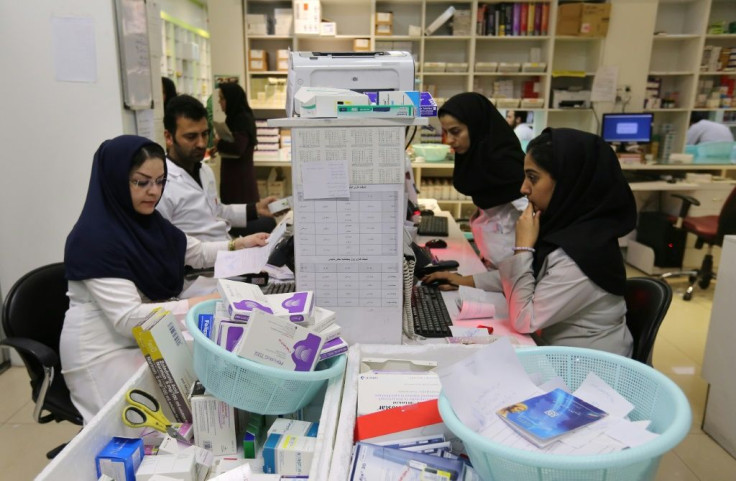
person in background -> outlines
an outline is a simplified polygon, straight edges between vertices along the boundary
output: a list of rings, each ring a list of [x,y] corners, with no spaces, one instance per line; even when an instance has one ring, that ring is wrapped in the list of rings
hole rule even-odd
[[[529,141],[533,139],[534,135],[532,127],[526,123],[528,119],[528,111],[514,110],[510,109],[506,111],[506,120],[521,142]]]
[[[177,92],[176,87],[173,81],[167,77],[162,77],[162,83],[163,105],[164,112],[169,101],[173,98],[177,96]]]
[[[255,119],[252,111],[248,104],[245,92],[239,84],[233,83],[221,83],[218,89],[219,93],[217,99],[226,115],[226,124],[233,136],[232,140],[215,137],[215,146],[221,157],[221,174],[220,197],[224,203],[254,203],[259,201],[253,154],[257,141]]]
[[[167,149],[168,186],[156,209],[177,227],[189,235],[203,241],[218,241],[229,240],[232,235],[247,235],[258,232],[270,232],[277,225],[267,205],[278,198],[271,196],[251,204],[223,204],[219,199],[213,170],[202,162],[205,154],[209,132],[206,109],[198,99],[187,95],[180,95],[170,102],[164,117],[165,136]]]
[[[515,223],[528,203],[519,191],[524,178],[523,167],[524,154],[518,139],[502,116],[486,97],[477,93],[461,93],[450,98],[440,109],[438,113],[446,141],[455,150],[455,163],[453,171],[453,183],[456,190],[471,197],[478,209],[471,219],[470,225],[479,252],[487,267],[493,268],[512,253]]]
[[[503,292],[508,304],[510,325],[518,332],[531,334],[538,344],[584,347],[602,350],[630,357],[633,349],[633,339],[626,325],[626,306],[624,298],[626,275],[618,239],[635,229],[637,213],[633,193],[624,177],[617,156],[599,136],[572,129],[548,129],[530,142],[524,165],[526,177],[520,191],[529,198],[529,204],[517,223],[515,238],[514,255],[501,262],[497,271],[467,276],[444,272],[425,276],[423,283],[445,278],[450,284],[439,287],[447,290],[459,285],[466,285],[490,291]]]
[[[686,144],[693,145],[708,142],[734,142],[734,137],[728,126],[709,120],[707,112],[692,111],[690,118],[690,125],[687,131],[686,138]]]
[[[66,241],[64,259],[70,304],[66,313],[59,346],[63,374],[73,402],[87,423],[134,373],[144,360],[130,330],[142,322],[155,307],[162,307],[181,319],[190,307],[204,300],[219,297],[215,294],[178,300],[183,285],[185,264],[196,268],[214,266],[217,250],[243,248],[265,244],[268,234],[258,234],[232,242],[203,243],[186,235],[154,210],[166,186],[167,170],[163,148],[144,137],[124,135],[103,142],[95,154],[86,200],[79,218]]]

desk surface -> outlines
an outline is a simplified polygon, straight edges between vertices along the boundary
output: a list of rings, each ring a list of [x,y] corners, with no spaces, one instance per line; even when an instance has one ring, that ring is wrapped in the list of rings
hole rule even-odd
[[[504,335],[513,336],[519,344],[528,345],[536,345],[529,335],[517,333],[510,325],[508,319],[508,307],[503,293],[491,293],[494,299],[495,313],[494,318],[469,320],[461,321],[456,320],[458,313],[458,308],[456,302],[458,298],[458,291],[442,291],[443,298],[454,325],[465,327],[475,327],[480,324],[493,326],[495,335]],[[469,275],[487,270],[480,259],[464,236],[457,223],[448,212],[441,212],[436,215],[442,215],[448,217],[449,237],[442,237],[447,243],[447,248],[437,249],[432,249],[432,253],[440,260],[456,260],[459,264],[458,272],[462,275]],[[420,245],[437,236],[417,236],[416,244]],[[421,342],[440,343],[445,343],[444,338],[427,340]]]

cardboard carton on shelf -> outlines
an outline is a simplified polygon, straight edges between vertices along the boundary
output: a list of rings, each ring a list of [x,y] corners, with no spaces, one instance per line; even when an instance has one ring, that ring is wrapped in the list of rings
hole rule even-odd
[[[610,9],[611,5],[608,3],[569,3],[558,6],[558,16],[556,34],[561,35],[583,36],[590,37],[605,37],[607,33],[610,16]]]

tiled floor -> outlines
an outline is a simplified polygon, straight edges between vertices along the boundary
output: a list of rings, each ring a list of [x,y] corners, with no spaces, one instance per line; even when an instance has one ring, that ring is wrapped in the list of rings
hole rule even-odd
[[[680,295],[686,284],[672,281],[675,295],[667,316],[659,332],[654,353],[654,366],[674,380],[683,390],[689,399],[693,410],[693,422],[690,434],[673,450],[663,456],[656,481],[731,481],[736,479],[736,461],[700,429],[705,403],[707,384],[699,377],[710,315],[713,290],[703,291],[697,290],[691,302],[684,302]],[[48,425],[38,425],[33,422],[27,375],[23,368],[13,368],[0,376],[0,471],[2,480],[30,480],[46,465],[45,452],[72,438],[79,429],[68,423]],[[633,269],[629,274],[634,276],[642,275]]]

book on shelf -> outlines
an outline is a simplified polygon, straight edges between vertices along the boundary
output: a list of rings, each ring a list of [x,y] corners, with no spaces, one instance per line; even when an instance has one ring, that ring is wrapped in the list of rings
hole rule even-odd
[[[549,392],[505,407],[497,411],[498,415],[512,428],[525,438],[539,447],[544,447],[577,430],[607,416],[606,412],[559,388]]]
[[[197,377],[193,369],[193,360],[191,352],[184,339],[178,321],[170,312],[160,308],[155,308],[140,325],[133,328],[132,333],[177,422],[192,422],[191,408],[188,397],[191,388]]]
[[[426,27],[425,31],[425,35],[428,36],[432,35],[433,33],[443,25],[454,15],[455,11],[455,6],[450,6],[432,22]]]

